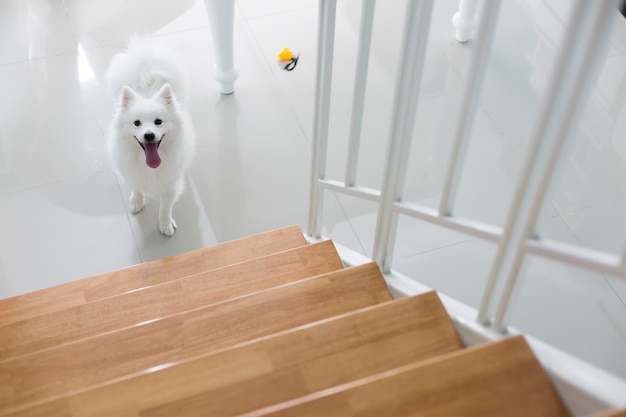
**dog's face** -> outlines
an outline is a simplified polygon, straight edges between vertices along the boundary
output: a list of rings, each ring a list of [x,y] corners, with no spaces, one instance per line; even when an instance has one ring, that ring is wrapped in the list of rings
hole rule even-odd
[[[142,148],[145,154],[146,164],[151,168],[159,168],[161,161],[159,150],[162,143],[173,138],[177,123],[177,114],[171,89],[169,85],[165,85],[153,96],[148,98],[142,97],[127,86],[122,90],[119,120],[121,130],[125,139],[136,141],[136,145]]]

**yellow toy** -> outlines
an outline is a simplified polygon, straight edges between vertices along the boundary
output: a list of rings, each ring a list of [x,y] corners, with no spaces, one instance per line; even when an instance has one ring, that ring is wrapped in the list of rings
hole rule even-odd
[[[278,59],[282,61],[287,61],[292,60],[292,59],[294,55],[292,51],[287,47],[285,47],[280,51],[278,55]]]

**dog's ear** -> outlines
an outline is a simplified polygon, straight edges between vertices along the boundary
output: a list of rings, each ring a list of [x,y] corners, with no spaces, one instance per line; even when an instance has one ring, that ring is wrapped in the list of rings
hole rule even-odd
[[[130,87],[126,86],[125,85],[122,89],[121,98],[121,104],[122,108],[127,109],[130,104],[133,100],[134,100],[139,97],[138,96]]]
[[[155,95],[154,98],[159,98],[165,102],[165,104],[170,105],[173,103],[174,99],[172,90],[170,84],[164,84],[160,89]]]

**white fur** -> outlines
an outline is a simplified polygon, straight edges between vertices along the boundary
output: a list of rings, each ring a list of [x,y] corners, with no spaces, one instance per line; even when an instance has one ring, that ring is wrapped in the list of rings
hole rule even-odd
[[[180,100],[186,97],[185,80],[176,60],[172,58],[172,54],[159,48],[149,38],[132,38],[126,52],[113,57],[106,75],[110,90],[118,105],[117,111],[111,123],[108,143],[110,156],[115,167],[132,189],[130,200],[131,211],[136,214],[144,208],[146,194],[160,199],[159,219],[159,229],[165,236],[172,236],[177,226],[172,216],[172,207],[183,191],[183,178],[194,154],[195,140],[189,118]],[[147,154],[142,147],[153,149],[160,139],[158,153],[161,163],[155,168],[149,167]],[[134,121],[139,121],[140,125],[136,126]]]

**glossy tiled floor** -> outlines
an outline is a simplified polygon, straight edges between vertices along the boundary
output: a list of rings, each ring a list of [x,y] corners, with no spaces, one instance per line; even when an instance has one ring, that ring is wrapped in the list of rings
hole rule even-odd
[[[234,95],[222,97],[212,77],[213,49],[202,0],[101,2],[94,0],[0,0],[0,297],[6,297],[176,253],[291,224],[306,225],[313,98],[317,8],[314,0],[239,0],[236,7],[235,36],[236,60],[241,72]],[[183,56],[192,87],[189,106],[197,134],[198,154],[188,178],[188,188],[173,212],[180,228],[172,239],[161,236],[156,227],[156,204],[152,200],[140,215],[129,214],[127,185],[112,171],[105,153],[106,128],[113,109],[102,79],[111,56],[123,48],[125,37],[136,31],[152,33]],[[568,0],[511,0],[504,3],[459,198],[457,214],[502,224],[563,29]],[[544,236],[618,253],[626,242],[626,111],[623,105],[626,98],[626,22],[616,14],[617,25],[603,63],[601,75],[564,173],[544,211],[542,232]],[[553,344],[626,378],[626,281],[531,258],[525,268],[525,287],[512,318],[513,324]],[[437,204],[450,144],[451,128],[458,106],[472,45],[455,43],[450,23],[457,1],[437,0],[430,34],[425,73],[406,188],[407,199],[427,205]],[[489,244],[421,222],[402,219],[393,267],[476,307],[494,251]],[[358,183],[378,188],[389,122],[405,2],[380,2],[377,11],[365,109],[366,114]],[[333,89],[328,176],[342,178],[360,7],[359,0],[340,0],[338,5],[335,79]],[[373,205],[330,193],[325,202],[324,234],[362,254],[371,255],[375,214]],[[284,72],[275,57],[285,44],[302,54],[295,71]]]

